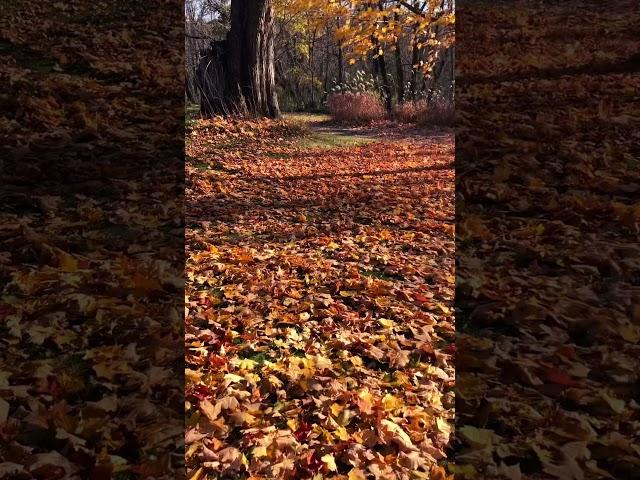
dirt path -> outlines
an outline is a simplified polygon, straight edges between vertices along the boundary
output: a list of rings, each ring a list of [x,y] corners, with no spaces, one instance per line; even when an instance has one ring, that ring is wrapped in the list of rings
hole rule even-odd
[[[200,466],[217,478],[310,478],[321,472],[325,478],[363,478],[369,472],[380,478],[408,478],[409,472],[440,470],[453,419],[452,313],[454,258],[453,221],[454,209],[453,143],[451,134],[419,135],[402,127],[347,129],[316,124],[305,140],[292,137],[296,130],[279,122],[221,122],[200,123],[188,146],[187,261],[187,396],[192,405],[187,415],[188,464],[194,473]],[[323,145],[308,141],[316,136],[346,137]],[[362,145],[352,137],[366,138]]]

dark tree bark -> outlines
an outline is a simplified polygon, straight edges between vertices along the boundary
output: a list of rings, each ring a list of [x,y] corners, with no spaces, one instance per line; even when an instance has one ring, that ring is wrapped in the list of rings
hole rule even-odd
[[[343,51],[341,46],[338,46],[338,51],[337,55],[338,63],[338,84],[341,85],[343,84],[344,78],[343,55]]]
[[[244,0],[231,0],[231,26],[226,38],[224,55],[218,58],[216,77],[224,79],[223,84],[209,89],[216,92],[215,98],[201,107],[202,113],[208,116],[217,113],[223,114],[246,113],[275,118],[281,116],[276,93],[273,36],[273,27],[274,19],[271,0],[254,0],[249,2]]]
[[[393,106],[393,94],[392,87],[387,71],[386,65],[385,52],[380,53],[382,47],[377,39],[374,36],[374,44],[379,49],[376,53],[377,57],[376,59],[378,66],[378,70],[381,77],[381,82],[385,104],[385,109],[390,112]],[[380,11],[384,10],[383,1],[378,4]],[[383,18],[386,25],[388,19]]]
[[[411,67],[410,90],[411,95],[412,99],[415,99],[417,95],[418,84],[419,66],[420,59],[421,55],[421,51],[418,47],[419,42],[419,38],[416,25],[414,32],[414,35],[412,49]]]
[[[393,94],[391,82],[389,80],[389,76],[387,75],[386,62],[384,54],[382,54],[377,57],[378,69],[381,79],[382,90],[384,95],[385,107],[387,111],[391,111],[393,106]]]
[[[218,113],[225,113],[225,106],[223,101],[225,93],[224,88],[225,83],[224,70],[226,45],[226,41],[213,41],[207,50],[202,53],[196,71],[195,83],[200,97],[200,113],[206,117],[212,116]]]
[[[437,52],[438,57],[436,62],[432,69],[430,83],[428,87],[425,79],[425,89],[427,92],[427,101],[431,101],[438,85],[446,63],[448,50],[443,51],[441,47]],[[439,37],[442,31],[442,26],[436,26],[435,33],[436,37]],[[444,9],[445,4],[445,0],[442,0],[441,5],[441,9]]]
[[[322,102],[325,103],[326,99],[329,89],[329,72],[331,56],[330,53],[330,47],[328,39],[330,34],[330,31],[328,25],[325,30],[324,42],[325,46],[324,55],[323,80],[323,87]]]
[[[420,69],[419,64],[422,58],[422,51],[419,47],[420,42],[419,23],[416,23],[413,28],[412,57],[411,62],[410,92],[412,100],[416,99],[418,92],[418,85]],[[426,7],[428,2],[425,1],[417,5],[417,11],[411,10],[418,14],[422,15]]]
[[[343,51],[341,42],[338,42],[337,46],[338,78],[338,84],[342,86],[344,78],[344,73],[343,61],[344,63],[343,55]],[[336,22],[337,28],[339,29],[341,25],[340,22],[340,17],[337,17]]]
[[[427,99],[429,102],[432,98],[437,88],[440,83],[441,78],[450,57],[451,47],[445,51],[440,51],[437,61],[433,68],[430,80],[428,86],[425,78],[425,89],[428,93],[427,95]]]
[[[311,73],[311,79],[310,92],[311,98],[309,106],[312,110],[316,108],[315,87],[315,67],[314,69],[315,61],[315,48],[317,33],[316,29],[314,29],[311,41],[309,50],[309,54],[308,67]]]
[[[396,41],[395,50],[396,77],[397,83],[396,87],[397,95],[397,99],[398,103],[403,103],[405,95],[405,91],[404,68],[402,62],[402,54],[400,37],[398,37]],[[395,16],[395,20],[399,23],[399,16],[396,12]]]

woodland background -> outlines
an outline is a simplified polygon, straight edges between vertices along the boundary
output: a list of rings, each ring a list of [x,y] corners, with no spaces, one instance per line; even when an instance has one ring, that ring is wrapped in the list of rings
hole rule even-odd
[[[276,88],[281,111],[316,112],[335,110],[330,103],[332,94],[359,93],[370,101],[362,107],[367,117],[384,116],[379,104],[387,111],[409,120],[428,103],[448,106],[448,115],[452,117],[454,92],[453,0],[369,1],[275,0],[273,4],[274,16],[273,34]],[[185,98],[193,111],[201,101],[201,91],[198,87],[198,68],[224,38],[230,27],[230,0],[187,0],[185,4],[185,65],[186,69]]]

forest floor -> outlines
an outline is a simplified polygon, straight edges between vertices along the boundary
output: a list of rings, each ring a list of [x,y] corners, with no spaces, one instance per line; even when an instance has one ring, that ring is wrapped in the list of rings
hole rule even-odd
[[[293,115],[281,121],[212,119],[191,121],[187,138],[187,185],[186,189],[187,253],[186,327],[187,461],[190,478],[296,479],[300,478],[385,479],[447,478],[446,451],[453,424],[454,344],[454,208],[453,133],[448,130],[419,130],[412,126],[384,123],[358,127],[333,126],[326,117]]]

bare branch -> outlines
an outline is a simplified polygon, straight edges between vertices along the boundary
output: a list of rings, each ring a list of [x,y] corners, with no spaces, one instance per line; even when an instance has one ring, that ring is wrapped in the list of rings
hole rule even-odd
[[[420,16],[425,17],[423,10],[411,4],[404,0],[398,0],[398,3],[406,8],[415,14]]]

